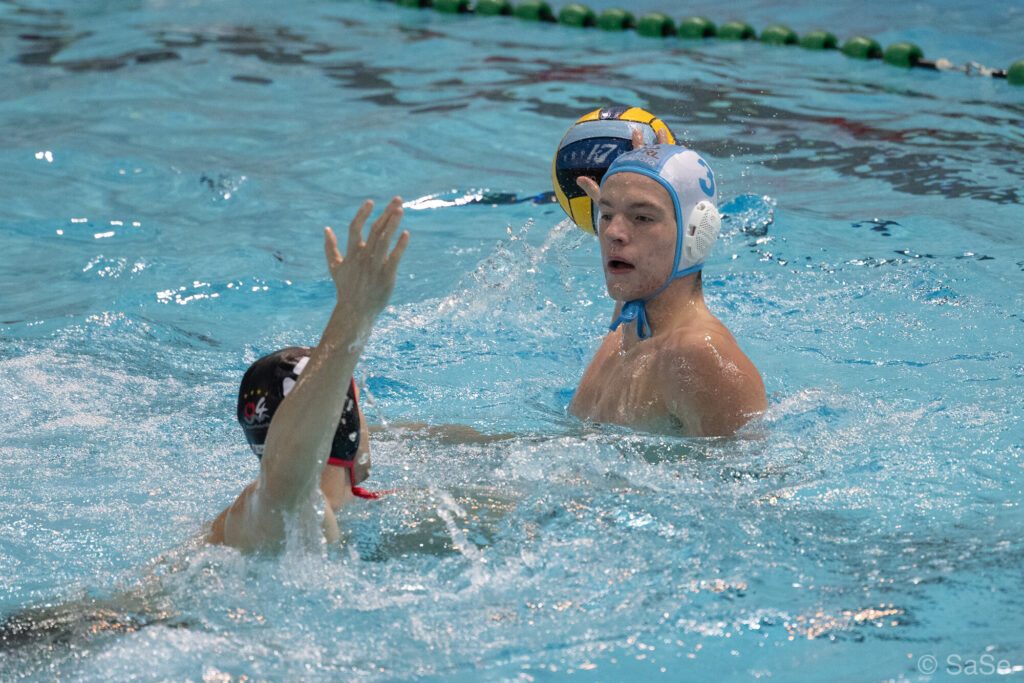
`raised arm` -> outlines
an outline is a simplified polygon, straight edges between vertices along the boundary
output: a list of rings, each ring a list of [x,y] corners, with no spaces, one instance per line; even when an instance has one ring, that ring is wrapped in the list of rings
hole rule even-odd
[[[404,231],[391,251],[389,246],[402,218],[401,200],[395,197],[372,226],[365,242],[362,237],[363,227],[373,208],[372,201],[365,202],[350,225],[345,256],[339,251],[336,237],[330,228],[325,228],[324,245],[328,268],[337,290],[337,300],[322,336],[294,387],[277,409],[271,422],[261,462],[260,474],[212,524],[207,539],[212,542],[223,543],[245,549],[255,549],[283,539],[285,514],[307,504],[319,483],[343,409],[351,376],[377,316],[386,304],[395,284],[397,267],[408,242],[408,233]]]
[[[307,499],[310,492],[317,487],[346,398],[348,383],[377,316],[386,304],[395,284],[397,267],[408,241],[408,232],[403,232],[393,250],[389,251],[389,245],[402,217],[401,199],[395,197],[373,224],[365,242],[362,238],[363,227],[373,208],[373,202],[365,201],[350,226],[346,254],[341,256],[333,230],[325,228],[325,253],[329,270],[337,291],[337,301],[323,334],[293,390],[279,408],[269,430],[260,475],[262,487],[274,505],[288,507]]]

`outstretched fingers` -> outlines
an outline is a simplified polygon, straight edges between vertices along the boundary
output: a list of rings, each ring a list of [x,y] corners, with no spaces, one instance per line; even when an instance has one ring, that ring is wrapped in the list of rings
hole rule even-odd
[[[670,144],[669,139],[669,133],[667,128],[661,128],[656,131],[657,138],[658,144]]]
[[[351,255],[352,251],[362,245],[362,234],[363,228],[374,207],[373,201],[368,199],[363,202],[349,226],[349,232],[346,253]]]
[[[328,226],[324,228],[324,249],[328,267],[332,269],[341,263],[343,259],[338,248],[337,239],[332,229]]]
[[[409,241],[409,231],[403,231],[400,235],[394,248],[391,252],[387,259],[387,265],[392,275],[396,273],[398,265],[407,246]]]
[[[363,228],[373,209],[373,202],[367,199],[360,207],[349,226],[349,241],[344,257],[340,252],[336,235],[330,227],[325,227],[325,253],[329,267],[338,285],[338,266],[348,259],[353,259],[357,269],[368,267],[372,270],[381,269],[381,273],[390,273],[393,278],[400,260],[408,243],[409,235],[407,231],[401,234],[394,249],[388,252],[389,245],[400,224],[403,214],[402,199],[395,196],[388,204],[370,227],[364,243],[363,238]]]
[[[388,246],[403,217],[402,199],[396,196],[391,201],[371,228],[370,235],[367,240],[367,245],[374,256],[382,259],[386,257]]]

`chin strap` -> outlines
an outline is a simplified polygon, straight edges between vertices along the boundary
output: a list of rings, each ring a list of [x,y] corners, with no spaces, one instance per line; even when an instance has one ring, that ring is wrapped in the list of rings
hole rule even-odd
[[[642,340],[649,338],[652,334],[652,329],[648,320],[646,311],[645,300],[641,299],[637,299],[624,303],[617,318],[612,323],[608,329],[614,331],[621,323],[629,324],[636,321],[637,336]]]
[[[395,493],[395,490],[369,491],[358,486],[353,485],[351,488],[353,495],[362,499],[375,500],[390,494]]]
[[[612,323],[609,328],[612,332],[621,324],[629,324],[635,321],[638,339],[644,340],[652,336],[653,329],[648,319],[646,309],[646,302],[655,298],[668,288],[672,282],[702,269],[703,261],[682,271],[675,273],[668,278],[664,285],[644,299],[632,300],[624,303],[617,318]]]
[[[353,495],[359,498],[370,500],[376,500],[386,495],[395,493],[397,489],[374,491],[370,491],[361,487],[351,483],[350,488]],[[355,478],[354,471],[354,462],[338,459],[332,459],[331,465],[345,468],[348,472],[349,477],[349,481],[353,483]]]

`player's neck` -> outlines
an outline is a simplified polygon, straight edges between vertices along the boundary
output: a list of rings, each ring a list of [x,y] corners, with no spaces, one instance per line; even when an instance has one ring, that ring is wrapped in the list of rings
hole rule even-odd
[[[320,488],[326,500],[333,510],[339,510],[354,498],[351,489],[348,472],[345,468],[327,465],[321,475]]]
[[[702,286],[697,273],[671,282],[666,288],[645,304],[647,318],[655,337],[699,321],[709,314],[703,295]],[[623,343],[627,348],[643,341],[639,339],[635,325],[630,325],[623,333]]]

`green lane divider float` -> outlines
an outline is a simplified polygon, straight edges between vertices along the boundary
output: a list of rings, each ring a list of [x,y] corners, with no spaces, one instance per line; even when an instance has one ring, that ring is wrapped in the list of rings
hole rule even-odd
[[[1014,62],[1008,70],[1006,76],[1010,83],[1014,85],[1024,85],[1024,59]]]
[[[564,25],[578,27],[591,27],[595,25],[596,19],[595,13],[587,6],[578,3],[574,3],[564,7],[559,13],[558,17],[558,21]]]
[[[726,40],[755,40],[757,36],[755,30],[748,24],[738,21],[730,21],[720,27],[717,34],[719,38]]]
[[[848,39],[842,46],[841,50],[846,56],[857,59],[880,59],[883,55],[883,51],[879,43],[873,39],[862,36],[858,36]]]
[[[635,27],[635,18],[630,12],[620,9],[609,9],[604,11],[597,17],[596,24],[598,28],[607,31],[624,31]]]
[[[798,37],[796,33],[786,25],[772,25],[761,32],[760,41],[767,44],[778,45],[793,45],[798,43]]]
[[[552,22],[556,20],[554,14],[548,3],[543,0],[527,0],[515,6],[513,12],[516,17],[521,19],[533,21]]]
[[[923,52],[917,45],[907,42],[899,42],[893,44],[886,48],[883,54],[884,61],[892,65],[907,68],[915,66],[923,59]]]
[[[966,73],[1006,79],[1010,84],[1024,86],[1024,59],[1018,60],[1005,70],[989,68],[972,63],[959,67],[944,59],[926,60],[920,47],[911,42],[897,42],[884,49],[876,40],[865,36],[855,36],[840,44],[835,34],[824,30],[816,30],[800,36],[788,26],[777,24],[765,28],[759,36],[752,26],[742,21],[730,21],[719,26],[704,17],[694,16],[683,18],[677,26],[671,17],[659,12],[644,13],[638,20],[627,10],[615,8],[605,10],[598,14],[584,4],[576,2],[566,5],[556,14],[546,0],[525,0],[515,5],[509,0],[448,0],[393,0],[400,6],[414,8],[433,8],[442,13],[455,14],[473,13],[484,16],[515,16],[523,20],[560,23],[565,26],[583,28],[596,27],[606,31],[635,30],[641,36],[656,38],[678,37],[691,40],[717,37],[723,40],[738,41],[758,40],[764,44],[783,46],[796,45],[809,50],[839,50],[849,58],[864,60],[881,60],[890,65],[905,68],[927,68],[940,71],[954,70]]]
[[[713,37],[717,35],[717,28],[715,24],[706,18],[698,16],[693,16],[685,19],[680,23],[678,31],[679,37],[690,39],[700,39]]]
[[[513,9],[509,0],[478,0],[474,8],[475,13],[486,16],[508,16],[512,14]]]
[[[667,37],[676,35],[677,31],[675,23],[672,19],[661,13],[655,12],[643,15],[639,20],[636,29],[638,34],[649,37]]]
[[[799,45],[803,48],[811,50],[828,50],[837,49],[838,45],[838,40],[835,35],[830,32],[821,30],[817,30],[804,35],[799,40]]]
[[[454,14],[469,12],[471,8],[469,0],[433,0],[433,7],[440,12]]]

